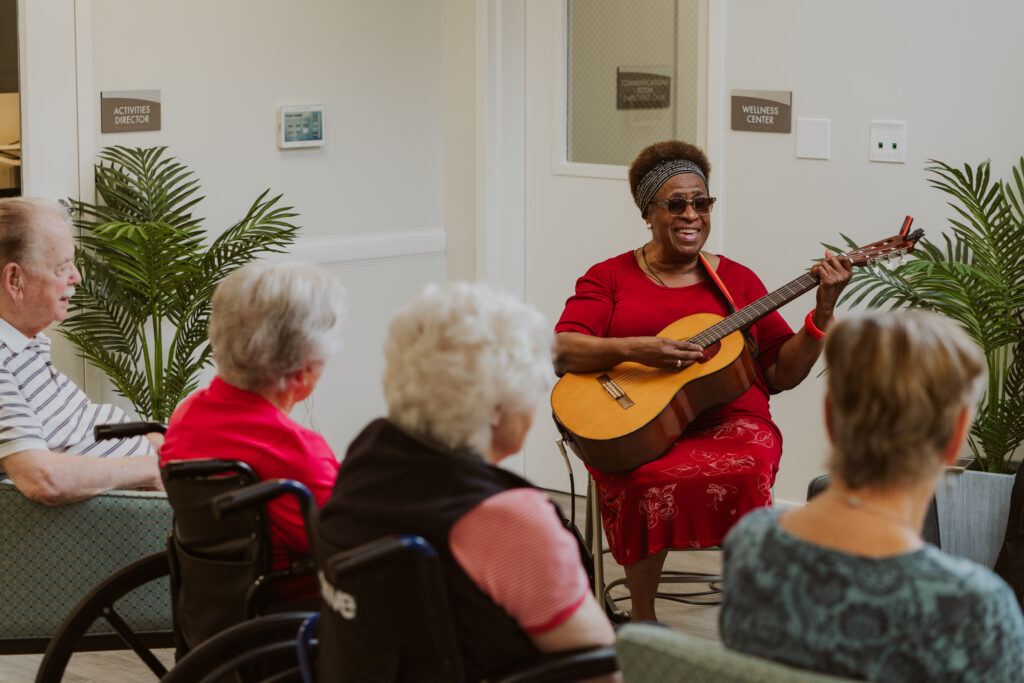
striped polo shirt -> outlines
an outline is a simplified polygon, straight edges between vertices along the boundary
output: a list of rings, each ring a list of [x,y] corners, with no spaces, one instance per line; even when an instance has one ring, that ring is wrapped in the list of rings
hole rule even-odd
[[[130,420],[124,411],[110,404],[95,404],[68,378],[53,366],[50,354],[50,341],[43,333],[29,339],[0,317],[0,469],[6,456],[30,449],[105,457],[120,457],[153,452],[148,440],[141,436],[122,440],[95,441],[92,428],[98,424],[125,422]],[[0,480],[7,477],[0,471]]]

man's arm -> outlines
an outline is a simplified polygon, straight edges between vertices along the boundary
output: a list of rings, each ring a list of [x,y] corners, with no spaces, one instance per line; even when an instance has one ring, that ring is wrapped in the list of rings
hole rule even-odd
[[[16,487],[28,498],[49,505],[64,504],[86,499],[112,489],[125,489],[146,488],[162,490],[158,457],[151,455],[139,455],[122,458],[100,458],[92,456],[74,455],[35,449],[31,449],[12,454],[2,459],[0,463]]]
[[[149,432],[144,435],[152,446],[157,455],[159,455],[165,440],[164,434],[160,432]]]

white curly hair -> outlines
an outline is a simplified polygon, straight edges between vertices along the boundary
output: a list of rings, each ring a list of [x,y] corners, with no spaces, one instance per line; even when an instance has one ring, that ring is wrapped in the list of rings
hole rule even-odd
[[[551,358],[553,334],[546,320],[536,309],[482,283],[455,282],[443,285],[430,284],[392,319],[384,349],[383,390],[390,420],[409,433],[426,436],[453,449],[468,448],[483,455],[490,444],[495,411],[530,412],[548,391],[554,378]]]

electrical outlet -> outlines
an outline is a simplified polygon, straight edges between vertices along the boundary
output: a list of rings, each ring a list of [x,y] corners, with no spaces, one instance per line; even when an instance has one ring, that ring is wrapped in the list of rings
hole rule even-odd
[[[897,163],[906,163],[907,159],[906,147],[907,143],[907,121],[872,120],[870,130],[870,161]]]

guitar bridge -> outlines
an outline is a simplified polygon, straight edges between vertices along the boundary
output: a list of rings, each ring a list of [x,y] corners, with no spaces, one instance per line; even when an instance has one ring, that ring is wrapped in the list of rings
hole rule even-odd
[[[633,406],[634,402],[628,397],[623,389],[607,374],[603,374],[596,378],[605,390],[623,409],[627,409]]]

